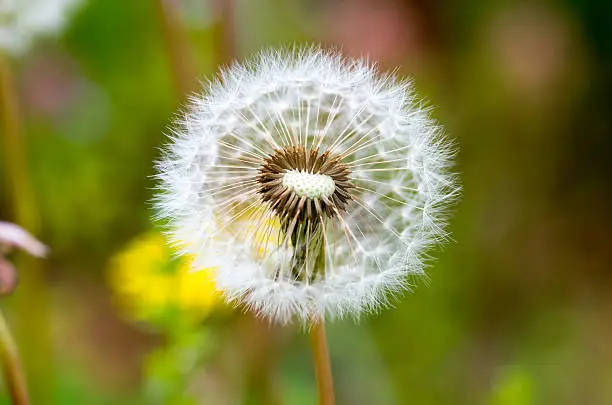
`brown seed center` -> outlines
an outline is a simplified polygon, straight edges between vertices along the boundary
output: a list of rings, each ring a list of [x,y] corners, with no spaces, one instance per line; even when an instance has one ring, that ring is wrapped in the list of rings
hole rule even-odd
[[[350,171],[338,155],[332,155],[328,152],[320,154],[317,148],[306,148],[302,146],[277,149],[272,155],[265,158],[257,176],[257,180],[260,186],[258,192],[262,198],[279,216],[283,220],[312,221],[316,222],[323,221],[324,217],[332,218],[345,211],[348,204],[352,199],[351,191],[354,187],[350,181]],[[287,173],[300,173],[324,176],[333,180],[333,194],[322,193],[316,196],[309,196],[299,192],[295,187],[288,187],[284,180]]]

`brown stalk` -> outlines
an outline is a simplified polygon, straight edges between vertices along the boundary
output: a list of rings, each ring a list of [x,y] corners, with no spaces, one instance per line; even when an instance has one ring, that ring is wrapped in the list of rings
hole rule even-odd
[[[215,16],[215,20],[212,31],[213,53],[216,58],[216,62],[217,66],[228,65],[236,56],[235,10],[235,5],[233,0],[210,0],[211,7]]]
[[[24,376],[19,358],[18,351],[7,324],[1,311],[0,312],[0,359],[6,384],[8,388],[13,405],[29,405],[30,403]]]
[[[180,15],[180,5],[178,0],[156,0],[157,9],[163,35],[176,95],[179,100],[194,90],[196,86],[196,67],[194,58],[190,50],[188,36]]]
[[[334,392],[332,372],[326,338],[325,328],[323,320],[314,320],[310,332],[313,355],[318,392],[318,401],[319,405],[334,405],[335,401]]]

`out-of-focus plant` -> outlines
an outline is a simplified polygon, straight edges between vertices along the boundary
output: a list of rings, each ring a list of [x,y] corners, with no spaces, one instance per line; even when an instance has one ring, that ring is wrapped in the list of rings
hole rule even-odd
[[[10,223],[0,222],[0,295],[4,296],[13,292],[17,285],[17,276],[15,268],[3,257],[14,248],[19,248],[36,257],[44,257],[48,251],[47,247],[27,232],[18,226]],[[0,355],[6,384],[9,390],[12,402],[16,405],[29,405],[29,397],[19,357],[18,350],[2,313],[0,311]]]
[[[20,101],[13,73],[13,60],[22,57],[30,48],[36,38],[58,34],[69,20],[71,12],[81,0],[1,0],[0,5],[0,156],[6,180],[6,188],[12,219],[35,235],[39,234],[40,224],[39,213],[33,187],[30,180],[27,147],[21,132]],[[50,403],[52,395],[49,382],[53,380],[49,374],[53,367],[53,353],[51,341],[49,303],[42,270],[39,263],[25,258],[17,258],[24,272],[23,283],[28,297],[17,295],[15,311],[18,315],[16,329],[19,340],[28,349],[24,354],[25,364],[32,379],[35,383],[32,388],[33,400],[39,404]]]
[[[109,279],[118,304],[126,317],[133,321],[142,321],[160,328],[170,330],[177,326],[177,322],[196,324],[204,319],[215,307],[220,299],[212,277],[213,269],[192,270],[189,258],[175,256],[174,250],[165,244],[163,236],[157,232],[150,232],[138,237],[112,259],[109,275]]]
[[[43,257],[47,254],[48,248],[26,231],[20,227],[14,224],[6,222],[0,222],[0,295],[6,295],[12,293],[17,284],[17,274],[11,263],[6,260],[4,256],[12,250],[16,248],[20,249],[36,257]]]
[[[167,246],[161,233],[154,231],[150,231],[138,237],[127,245],[125,249],[112,258],[109,270],[109,281],[117,303],[126,319],[152,327],[163,335],[164,345],[152,352],[146,363],[145,372],[147,380],[145,387],[147,397],[155,404],[189,404],[193,403],[186,393],[191,377],[206,359],[214,340],[213,329],[206,327],[205,320],[214,310],[220,307],[219,294],[216,289],[212,276],[214,269],[192,270],[190,257],[178,257],[173,249]]]
[[[11,54],[20,54],[24,53],[36,37],[53,34],[61,30],[64,26],[70,13],[81,0],[1,0],[0,5],[0,48]]]
[[[197,329],[176,331],[169,338],[167,344],[152,352],[145,363],[145,374],[147,378],[144,389],[146,398],[151,404],[170,405],[191,405],[196,403],[195,399],[189,395],[189,389],[194,377],[208,358],[215,343],[213,328],[201,327]]]
[[[534,403],[534,382],[531,375],[524,367],[517,366],[513,366],[503,370],[495,384],[489,404],[492,405],[530,405]]]

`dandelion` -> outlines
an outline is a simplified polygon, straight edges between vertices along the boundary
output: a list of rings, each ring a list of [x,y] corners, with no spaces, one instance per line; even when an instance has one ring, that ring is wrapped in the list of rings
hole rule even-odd
[[[13,55],[22,54],[29,46],[33,39],[38,36],[54,34],[65,25],[67,17],[79,0],[0,0],[0,50]]]
[[[158,164],[161,192],[156,203],[160,218],[168,220],[171,239],[183,245],[183,252],[194,255],[197,267],[217,266],[216,283],[228,301],[244,305],[262,316],[285,324],[295,318],[305,321],[362,314],[388,305],[390,295],[410,286],[408,275],[422,275],[426,249],[444,239],[445,206],[458,194],[454,176],[449,171],[452,149],[442,139],[441,130],[415,96],[411,83],[381,73],[365,60],[347,60],[326,50],[308,49],[294,52],[266,51],[247,64],[237,64],[220,74],[219,80],[211,83],[206,95],[192,99],[191,109],[175,132],[167,154]]]
[[[445,206],[459,193],[454,176],[449,170],[452,150],[443,140],[440,127],[432,120],[415,95],[411,83],[377,71],[376,67],[363,60],[347,60],[333,53],[313,48],[294,51],[267,51],[245,64],[237,64],[222,72],[203,97],[193,97],[190,111],[185,115],[164,158],[158,164],[160,192],[156,201],[159,217],[168,222],[170,238],[181,247],[183,253],[193,255],[195,268],[216,267],[216,284],[229,302],[237,303],[272,321],[287,323],[294,319],[310,324],[320,404],[334,404],[333,386],[323,325],[324,320],[375,311],[388,304],[390,296],[410,287],[409,275],[423,275],[427,248],[444,239]]]

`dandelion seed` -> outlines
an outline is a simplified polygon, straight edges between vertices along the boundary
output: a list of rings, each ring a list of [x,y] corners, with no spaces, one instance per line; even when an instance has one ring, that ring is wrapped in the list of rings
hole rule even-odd
[[[444,209],[459,193],[454,176],[449,170],[453,150],[443,141],[440,127],[432,120],[415,95],[411,83],[378,72],[376,68],[363,60],[347,60],[330,52],[312,48],[294,51],[267,51],[245,64],[237,64],[220,74],[220,79],[210,84],[204,96],[192,98],[191,108],[175,132],[166,156],[158,163],[160,193],[156,201],[159,217],[168,221],[170,237],[195,258],[196,267],[217,267],[216,282],[228,301],[244,305],[262,316],[285,324],[295,318],[304,321],[360,314],[387,306],[389,296],[410,287],[407,276],[423,274],[426,249],[446,238]]]

